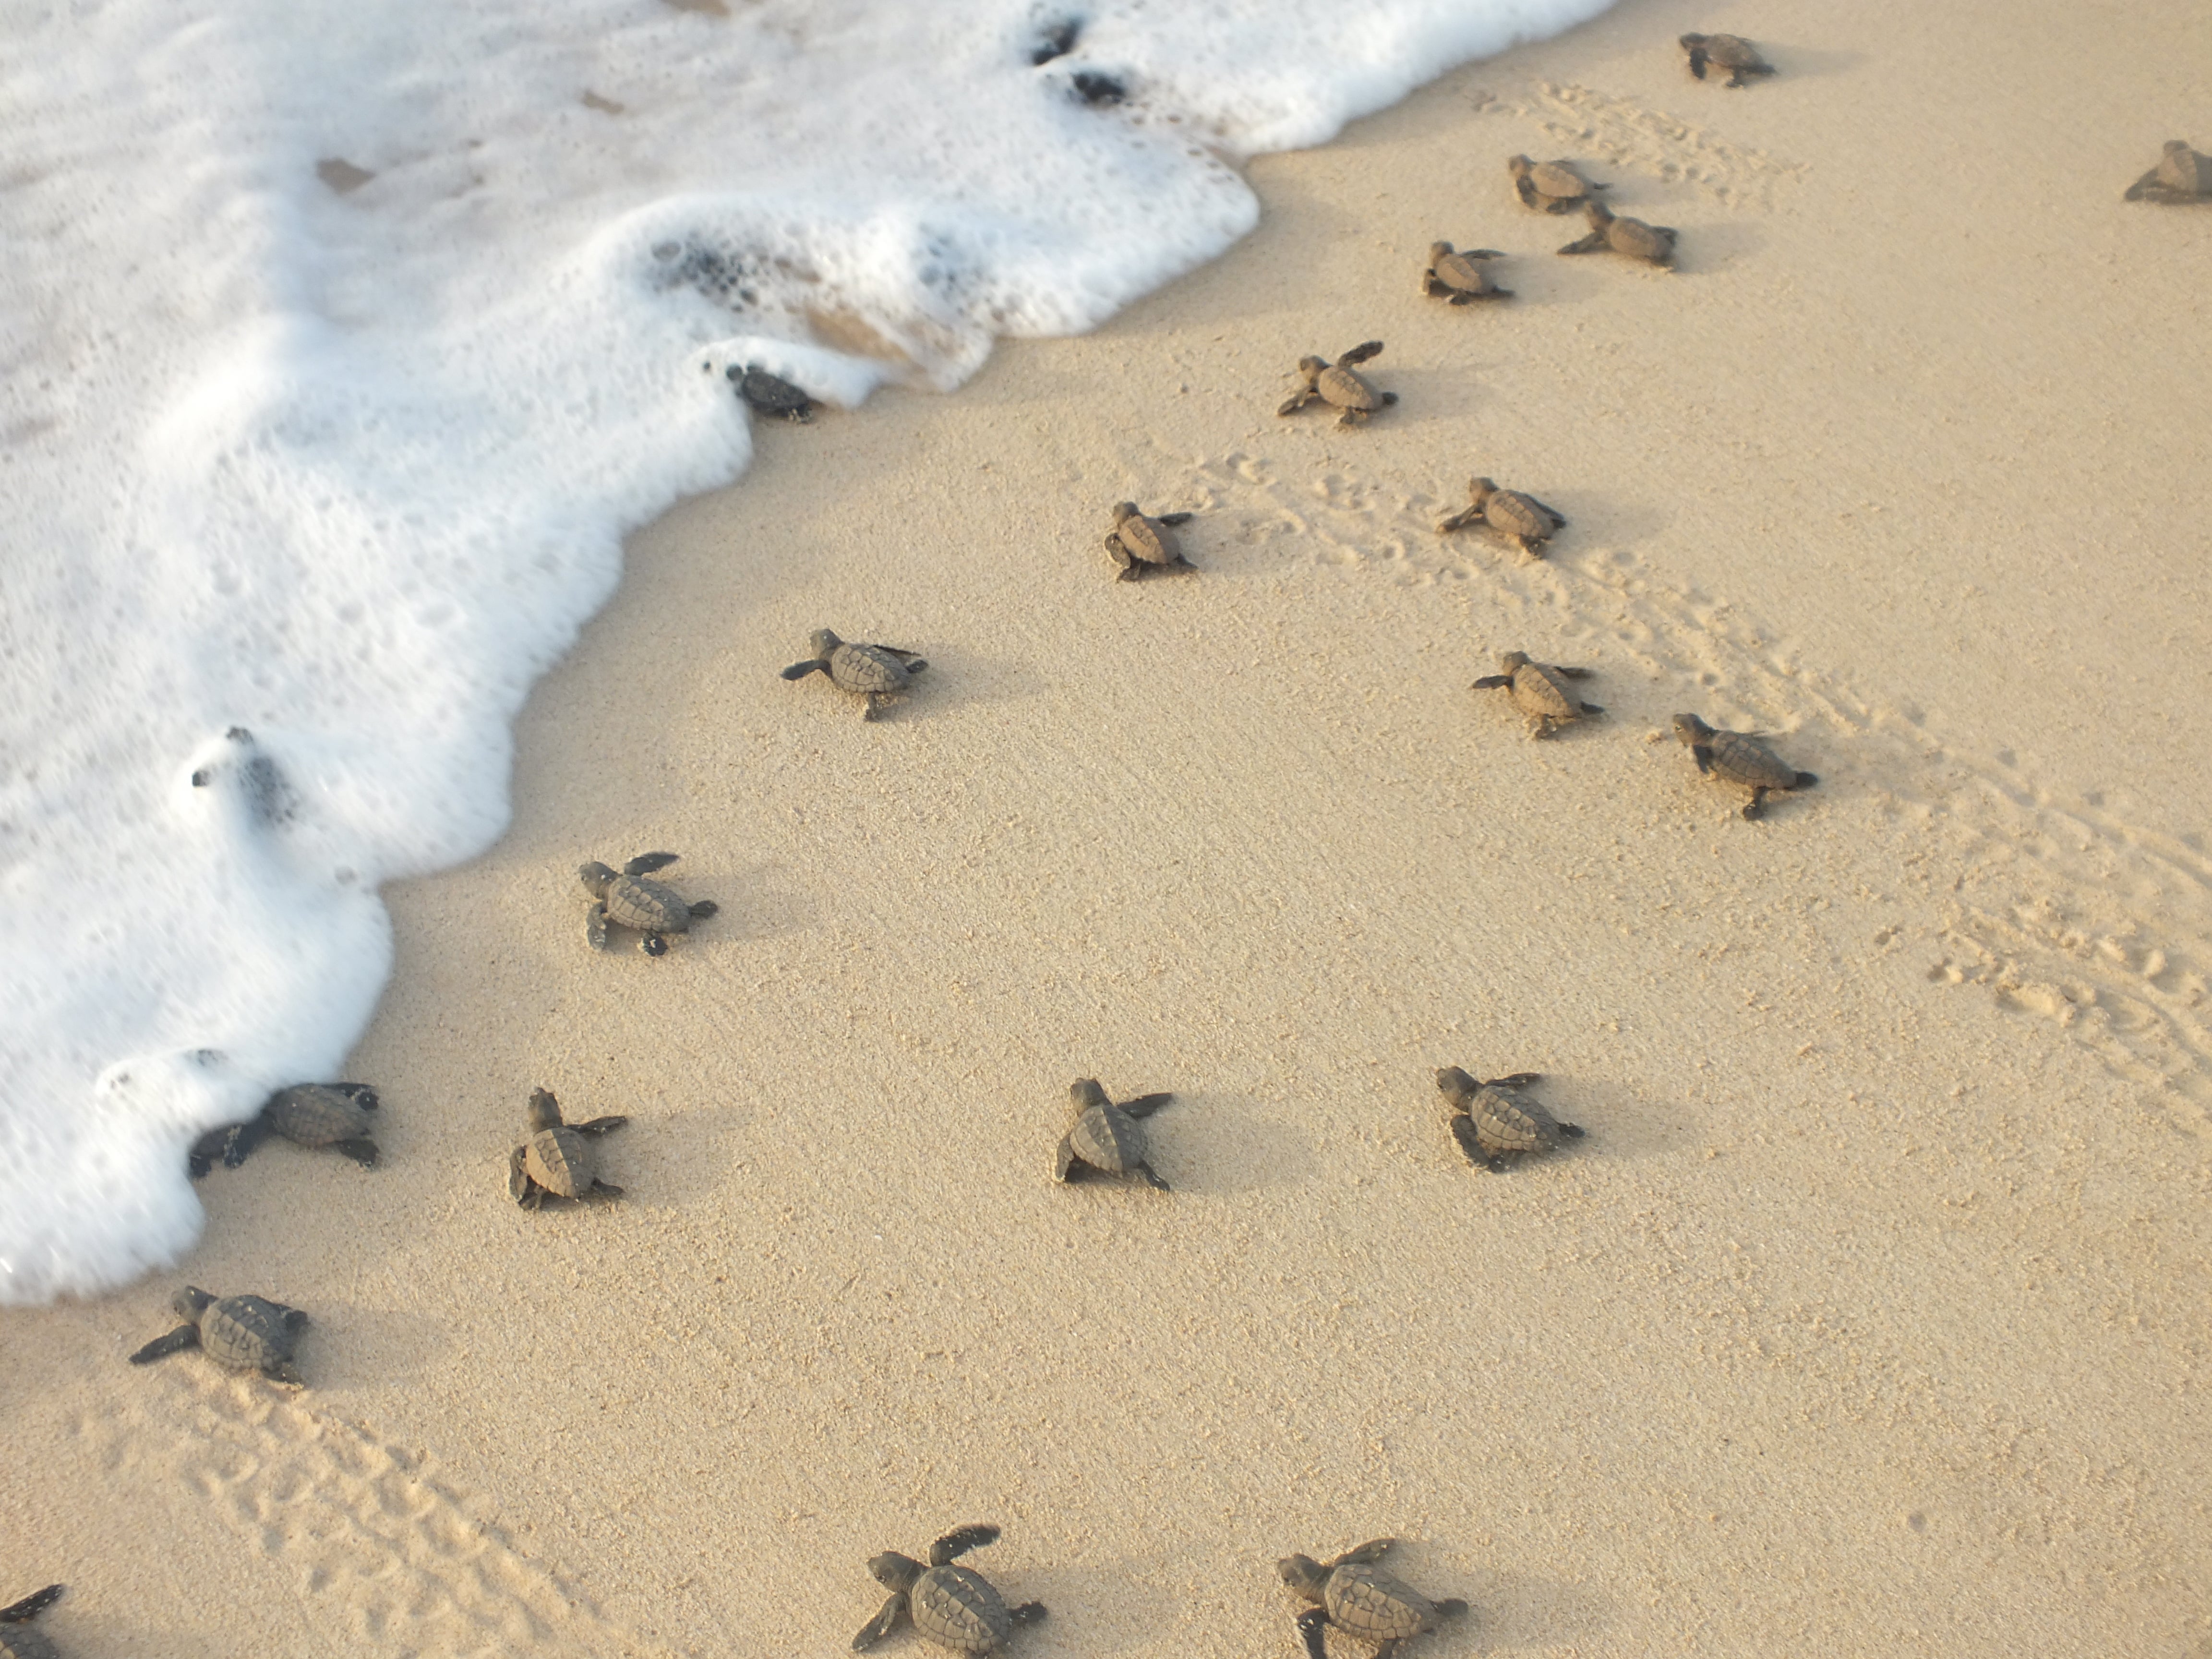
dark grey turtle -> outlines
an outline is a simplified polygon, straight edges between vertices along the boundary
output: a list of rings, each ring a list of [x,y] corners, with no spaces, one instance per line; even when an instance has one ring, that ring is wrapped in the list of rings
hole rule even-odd
[[[59,1659],[59,1651],[47,1637],[32,1626],[32,1622],[62,1595],[65,1586],[56,1583],[6,1607],[0,1607],[0,1659]]]
[[[511,1152],[508,1181],[509,1194],[526,1209],[538,1210],[548,1196],[572,1199],[621,1196],[624,1189],[599,1178],[596,1148],[590,1142],[627,1123],[626,1115],[605,1116],[573,1125],[564,1123],[556,1096],[543,1088],[534,1090],[526,1109],[526,1139]]]
[[[1111,1102],[1097,1081],[1080,1079],[1071,1086],[1070,1094],[1079,1113],[1078,1122],[1059,1145],[1054,1178],[1062,1183],[1081,1179],[1086,1172],[1139,1176],[1156,1190],[1170,1191],[1170,1185],[1153,1170],[1147,1160],[1148,1138],[1140,1121],[1173,1102],[1173,1093],[1152,1093],[1117,1103]]]
[[[195,1144],[188,1162],[194,1180],[207,1175],[217,1158],[228,1168],[237,1168],[272,1133],[308,1147],[334,1146],[365,1168],[374,1167],[380,1154],[371,1135],[380,1101],[373,1087],[356,1083],[295,1085],[273,1093],[255,1119],[210,1131]]]
[[[714,901],[684,902],[670,885],[649,878],[652,873],[678,860],[679,854],[656,852],[631,859],[617,872],[596,860],[580,866],[580,879],[596,901],[587,914],[586,939],[593,950],[607,950],[610,925],[638,931],[641,952],[656,957],[667,951],[667,934],[686,933],[693,921],[715,915],[719,907]]]
[[[1436,1084],[1452,1106],[1449,1127],[1468,1160],[1498,1173],[1505,1170],[1507,1158],[1557,1148],[1562,1138],[1580,1139],[1586,1133],[1577,1125],[1559,1122],[1522,1090],[1542,1079],[1539,1073],[1516,1073],[1482,1082],[1457,1066],[1447,1066],[1435,1073]]]
[[[1280,1559],[1277,1569],[1284,1583],[1314,1606],[1297,1616],[1296,1624],[1310,1659],[1326,1659],[1324,1631],[1332,1626],[1355,1639],[1375,1646],[1375,1659],[1391,1659],[1403,1643],[1468,1611],[1468,1603],[1460,1599],[1431,1600],[1373,1565],[1395,1545],[1395,1539],[1373,1540],[1324,1563],[1299,1553]]]
[[[1564,515],[1526,493],[1502,489],[1488,477],[1475,477],[1469,483],[1470,506],[1438,524],[1438,534],[1448,534],[1480,521],[1513,542],[1527,557],[1544,557],[1543,544],[1568,523]]]
[[[1497,287],[1491,275],[1488,262],[1506,257],[1495,250],[1481,249],[1455,252],[1449,242],[1433,242],[1422,276],[1422,293],[1428,297],[1444,296],[1455,307],[1484,300],[1499,300],[1512,297],[1512,291]]]
[[[1142,513],[1133,502],[1122,501],[1112,509],[1115,528],[1105,537],[1105,546],[1121,570],[1117,580],[1135,580],[1153,569],[1194,569],[1185,557],[1170,528],[1187,523],[1196,516],[1189,511],[1149,516]]]
[[[1500,656],[1501,674],[1480,677],[1470,689],[1508,689],[1516,708],[1529,720],[1531,738],[1547,738],[1559,727],[1604,711],[1601,706],[1581,701],[1575,694],[1571,682],[1592,677],[1589,668],[1536,663],[1523,652],[1514,651]]]
[[[806,392],[793,384],[755,365],[732,365],[725,372],[742,399],[756,410],[767,416],[779,416],[793,423],[810,423],[816,405]]]
[[[1005,1649],[1015,1628],[1036,1622],[1046,1615],[1045,1605],[1036,1601],[1009,1608],[995,1588],[974,1570],[952,1565],[961,1554],[997,1540],[1000,1529],[991,1524],[963,1526],[938,1539],[931,1547],[927,1565],[902,1553],[885,1552],[867,1563],[872,1577],[893,1592],[877,1615],[853,1638],[853,1650],[866,1650],[909,1620],[921,1634],[939,1644],[963,1653],[985,1654]]]
[[[1315,356],[1301,359],[1297,370],[1304,382],[1300,389],[1279,408],[1279,416],[1292,416],[1316,398],[1341,411],[1338,424],[1346,427],[1364,422],[1375,410],[1398,402],[1396,392],[1379,392],[1355,370],[1384,349],[1382,341],[1369,341],[1356,346],[1331,364]]]
[[[1747,85],[1747,76],[1765,76],[1776,73],[1749,41],[1731,34],[1685,33],[1678,40],[1688,55],[1688,66],[1694,77],[1705,81],[1708,65],[1729,72],[1725,86],[1733,88]]]
[[[187,1286],[173,1299],[173,1311],[189,1322],[148,1344],[129,1357],[131,1364],[144,1364],[191,1347],[199,1346],[218,1363],[234,1369],[257,1370],[270,1379],[296,1387],[305,1387],[305,1379],[291,1362],[297,1339],[310,1322],[306,1313],[252,1294],[218,1298],[196,1287]]]
[[[1801,790],[1816,786],[1817,775],[1790,768],[1771,750],[1760,734],[1717,730],[1693,714],[1677,714],[1672,721],[1678,740],[1690,747],[1700,771],[1753,791],[1751,800],[1741,809],[1744,818],[1757,819],[1764,813],[1765,796],[1771,792]]]
[[[1609,251],[1663,267],[1672,264],[1678,232],[1671,228],[1653,226],[1638,220],[1614,216],[1602,203],[1592,201],[1585,210],[1592,229],[1589,234],[1557,250],[1563,256]]]
[[[2178,139],[2165,143],[2159,164],[2142,176],[2125,193],[2125,199],[2171,204],[2195,204],[2212,201],[2212,157],[2195,151],[2186,141]]]
[[[1563,214],[1589,200],[1593,191],[1611,188],[1608,184],[1593,182],[1583,177],[1573,162],[1563,159],[1539,164],[1522,154],[1510,158],[1507,165],[1519,198],[1528,207],[1555,214]]]
[[[929,665],[912,652],[882,645],[844,642],[830,629],[816,629],[809,641],[815,656],[781,670],[781,678],[795,681],[817,671],[828,674],[834,684],[864,698],[863,720],[875,720],[882,701],[907,692],[913,678]]]

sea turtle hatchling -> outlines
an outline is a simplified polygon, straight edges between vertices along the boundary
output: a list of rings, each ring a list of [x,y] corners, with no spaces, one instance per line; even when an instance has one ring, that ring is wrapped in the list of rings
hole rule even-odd
[[[2196,152],[2186,141],[2177,139],[2165,143],[2159,164],[2137,179],[2125,192],[2125,199],[2172,204],[2212,202],[2212,157]]]
[[[1278,1571],[1284,1583],[1305,1600],[1317,1604],[1297,1615],[1296,1624],[1310,1659],[1326,1659],[1324,1632],[1331,1625],[1353,1638],[1376,1646],[1375,1659],[1390,1659],[1403,1643],[1468,1611],[1468,1603],[1459,1599],[1431,1600],[1373,1565],[1395,1545],[1395,1539],[1373,1540],[1324,1563],[1297,1553],[1278,1561]]]
[[[186,1286],[173,1299],[173,1310],[188,1322],[148,1344],[130,1356],[130,1363],[142,1365],[197,1346],[222,1364],[238,1370],[257,1370],[270,1379],[295,1387],[305,1387],[305,1379],[292,1363],[295,1345],[310,1321],[307,1313],[252,1294],[218,1298],[197,1287]]]
[[[1141,1121],[1174,1101],[1173,1093],[1146,1094],[1119,1103],[1111,1102],[1097,1080],[1085,1079],[1072,1084],[1070,1094],[1080,1115],[1074,1127],[1058,1146],[1054,1179],[1064,1183],[1081,1179],[1087,1170],[1110,1175],[1137,1175],[1157,1191],[1170,1190],[1169,1184],[1154,1171],[1147,1160],[1148,1139]]]
[[[648,878],[681,856],[672,853],[649,853],[629,860],[618,872],[596,860],[580,866],[579,878],[595,901],[586,917],[586,940],[593,950],[607,950],[610,925],[638,931],[641,952],[655,957],[666,953],[668,934],[687,932],[693,921],[714,916],[720,907],[713,901],[686,902],[669,885]]]
[[[1549,738],[1558,728],[1604,711],[1601,706],[1579,700],[1570,682],[1591,678],[1592,671],[1587,668],[1537,663],[1523,652],[1515,651],[1500,656],[1501,673],[1480,678],[1470,689],[1507,689],[1516,708],[1528,720],[1531,738]]]
[[[1820,781],[1815,775],[1790,769],[1769,747],[1760,734],[1714,729],[1694,714],[1677,714],[1672,720],[1677,739],[1690,748],[1700,772],[1752,790],[1752,799],[1741,811],[1747,820],[1761,817],[1768,793],[1811,788]]]
[[[1015,1628],[1041,1620],[1048,1610],[1038,1601],[1009,1608],[995,1588],[974,1570],[954,1565],[959,1556],[998,1540],[1000,1529],[988,1523],[962,1526],[938,1539],[930,1547],[928,1565],[898,1553],[885,1552],[867,1563],[872,1576],[893,1592],[875,1617],[852,1639],[853,1650],[866,1650],[908,1620],[928,1639],[957,1651],[981,1655],[1005,1648]]]
[[[781,670],[781,678],[793,682],[816,672],[826,673],[836,685],[864,698],[863,720],[876,720],[881,702],[909,690],[913,677],[927,670],[927,663],[912,652],[882,645],[845,642],[831,629],[817,629],[809,638],[813,657]]]
[[[1363,423],[1378,409],[1397,403],[1397,393],[1378,391],[1357,372],[1357,367],[1380,354],[1384,348],[1382,341],[1367,341],[1352,349],[1331,364],[1315,356],[1301,358],[1297,372],[1304,382],[1299,390],[1279,408],[1279,416],[1291,416],[1316,398],[1341,411],[1338,425],[1349,426]]]
[[[1578,1125],[1559,1122],[1523,1090],[1541,1079],[1540,1073],[1515,1073],[1486,1081],[1477,1079],[1458,1066],[1447,1066],[1434,1073],[1437,1087],[1452,1106],[1449,1127],[1468,1160],[1498,1173],[1505,1170],[1507,1158],[1557,1148],[1562,1138],[1580,1139],[1585,1133]]]
[[[33,1626],[33,1622],[63,1595],[65,1586],[58,1583],[50,1585],[15,1603],[0,1609],[0,1659],[59,1659],[59,1651],[50,1639]]]
[[[590,1142],[627,1123],[626,1115],[609,1115],[572,1125],[564,1122],[555,1095],[541,1087],[532,1091],[526,1113],[526,1141],[514,1148],[509,1158],[508,1191],[523,1208],[536,1211],[548,1196],[578,1200],[590,1196],[619,1197],[624,1189],[599,1178],[596,1148]]]
[[[1104,538],[1105,546],[1120,569],[1117,580],[1135,580],[1151,571],[1162,569],[1194,570],[1170,530],[1195,518],[1192,512],[1177,512],[1152,516],[1143,514],[1134,502],[1122,501],[1113,508],[1115,529]]]
[[[245,1123],[223,1126],[204,1135],[192,1149],[188,1166],[195,1180],[206,1175],[218,1158],[226,1168],[237,1168],[272,1133],[307,1147],[335,1147],[365,1168],[374,1167],[380,1154],[371,1135],[380,1100],[374,1088],[356,1082],[295,1085],[273,1093],[257,1116]]]
[[[816,404],[804,390],[754,364],[728,366],[725,373],[743,401],[762,415],[778,416],[793,423],[810,423]]]
[[[1512,291],[1498,287],[1491,276],[1489,262],[1506,257],[1498,251],[1480,248],[1457,252],[1449,242],[1439,241],[1431,245],[1428,263],[1422,272],[1421,292],[1427,297],[1444,296],[1455,307],[1480,301],[1512,298]]]
[[[1529,208],[1556,214],[1565,213],[1591,198],[1591,192],[1611,188],[1608,184],[1593,182],[1583,178],[1572,162],[1563,159],[1538,164],[1523,154],[1510,157],[1507,165],[1519,198]]]
[[[1771,76],[1776,72],[1749,41],[1731,34],[1685,33],[1678,40],[1688,55],[1688,66],[1694,77],[1704,81],[1709,66],[1729,72],[1725,86],[1733,88],[1747,86],[1746,77]]]
[[[1470,506],[1438,524],[1438,534],[1448,534],[1480,521],[1513,542],[1528,558],[1544,557],[1543,545],[1557,530],[1567,525],[1565,516],[1535,498],[1522,492],[1502,489],[1488,477],[1475,477],[1469,482]]]
[[[1587,206],[1586,216],[1592,228],[1589,234],[1557,250],[1563,256],[1609,251],[1663,267],[1670,264],[1674,256],[1678,232],[1672,228],[1654,226],[1636,219],[1615,216],[1601,203],[1593,201]]]

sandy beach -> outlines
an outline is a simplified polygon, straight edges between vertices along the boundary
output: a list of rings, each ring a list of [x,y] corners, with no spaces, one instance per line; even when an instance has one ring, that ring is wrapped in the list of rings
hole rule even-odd
[[[471,866],[390,890],[398,969],[349,1072],[381,1093],[379,1170],[279,1143],[202,1183],[206,1236],[181,1266],[98,1302],[0,1314],[0,1601],[68,1582],[41,1626],[67,1655],[836,1654],[882,1602],[866,1559],[975,1520],[1006,1529],[971,1565],[1050,1613],[1014,1654],[1293,1659],[1297,1602],[1273,1564],[1394,1534],[1393,1571],[1473,1608],[1410,1654],[1934,1656],[2212,1653],[2208,1321],[2212,612],[2204,604],[2212,211],[2121,202],[2169,137],[2212,146],[2197,8],[1829,7],[1629,0],[1586,28],[1450,75],[1324,149],[1256,162],[1263,224],[1233,252],[1083,338],[1010,342],[956,395],[894,391],[806,428],[763,426],[750,473],[636,535],[619,595],[535,694],[518,731],[512,832]],[[307,1309],[297,1395],[189,1357],[130,1368],[184,1282]],[[503,1184],[528,1093],[544,1085],[575,1116],[629,1114],[605,1151],[623,1200],[522,1212]],[[678,851],[666,878],[721,910],[661,957],[586,950],[578,864]],[[1543,1073],[1537,1095],[1588,1137],[1498,1176],[1460,1156],[1431,1072]],[[1073,1078],[1177,1097],[1148,1127],[1170,1193],[1049,1179]],[[1553,256],[1583,227],[1520,205],[1504,161],[1575,158],[1625,213],[1680,230],[1679,270]],[[1821,781],[1748,823],[1668,729],[1676,711],[1753,730]],[[917,690],[872,724],[823,679],[779,680],[820,626],[927,657]],[[1294,363],[1375,337],[1395,406],[1360,429],[1275,414]],[[1589,668],[1597,717],[1540,744],[1480,677],[1509,649]],[[1484,473],[1567,517],[1545,561],[1437,526]],[[1118,584],[1101,541],[1118,500],[1182,511],[1193,574]],[[1452,308],[1417,291],[1432,240],[1499,249],[1510,302]],[[1780,71],[1743,92],[1690,79],[1674,37],[1692,28],[1751,36]]]

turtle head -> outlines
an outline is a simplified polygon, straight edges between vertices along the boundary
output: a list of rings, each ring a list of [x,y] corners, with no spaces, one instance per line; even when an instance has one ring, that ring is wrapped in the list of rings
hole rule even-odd
[[[1594,198],[1587,204],[1586,215],[1588,221],[1594,228],[1601,228],[1612,223],[1615,216],[1603,202]]]
[[[1508,159],[1508,173],[1516,177],[1525,176],[1532,171],[1534,164],[1526,155],[1516,155]]]
[[[810,636],[810,647],[817,659],[826,659],[844,643],[834,631],[825,629],[814,630]]]
[[[1086,1111],[1095,1107],[1103,1107],[1110,1104],[1109,1097],[1099,1083],[1094,1079],[1085,1079],[1077,1080],[1071,1085],[1070,1095],[1079,1111]]]
[[[1327,361],[1317,356],[1307,356],[1299,360],[1298,368],[1300,374],[1310,381],[1316,378],[1328,367]]]
[[[1455,251],[1452,244],[1446,241],[1438,241],[1431,244],[1429,252],[1429,258],[1432,264],[1436,262],[1451,255]]]
[[[1508,676],[1516,673],[1519,667],[1530,665],[1532,659],[1524,652],[1514,651],[1502,654],[1498,659],[1500,666]]]
[[[1329,1571],[1311,1558],[1301,1553],[1282,1558],[1277,1564],[1279,1574],[1285,1584],[1307,1600],[1318,1602],[1322,1601]]]
[[[1692,33],[1681,35],[1679,39],[1679,44],[1686,50],[1693,52],[1703,48],[1706,44],[1709,38],[1706,34]]]
[[[596,897],[604,897],[617,872],[606,865],[598,861],[592,861],[580,866],[578,873],[584,887]]]
[[[872,1558],[868,1563],[869,1571],[879,1583],[892,1590],[902,1592],[910,1590],[921,1577],[925,1568],[920,1561],[896,1552],[886,1552]]]
[[[190,1322],[197,1322],[204,1310],[216,1300],[210,1293],[194,1286],[188,1285],[178,1292],[173,1299],[173,1310],[179,1316]]]
[[[1480,1088],[1480,1083],[1461,1067],[1453,1066],[1437,1069],[1434,1075],[1439,1091],[1455,1102],[1476,1094]]]
[[[532,1091],[526,1109],[526,1119],[528,1130],[532,1133],[562,1126],[562,1119],[556,1098],[551,1091],[539,1088]]]
[[[1486,477],[1479,477],[1470,480],[1468,488],[1472,504],[1479,507],[1486,502],[1492,496],[1499,491],[1494,481]]]
[[[1141,516],[1140,510],[1135,502],[1123,501],[1116,504],[1112,510],[1114,521],[1117,527],[1130,519]]]
[[[1693,714],[1678,714],[1672,718],[1674,731],[1679,741],[1689,746],[1708,742],[1715,734],[1715,731],[1700,718]]]

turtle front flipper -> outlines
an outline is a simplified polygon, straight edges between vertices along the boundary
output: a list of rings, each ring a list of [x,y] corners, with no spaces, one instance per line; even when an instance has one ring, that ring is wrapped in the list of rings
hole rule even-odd
[[[1370,340],[1358,344],[1342,355],[1335,362],[1338,368],[1353,368],[1379,355],[1384,349],[1384,343],[1379,340]]]
[[[1079,1179],[1088,1167],[1076,1153],[1071,1136],[1064,1136],[1058,1147],[1054,1179],[1058,1182],[1066,1183]]]
[[[957,1528],[933,1541],[930,1554],[930,1564],[933,1568],[949,1565],[963,1554],[995,1542],[1000,1535],[1000,1528],[990,1523],[971,1523]]]
[[[1472,684],[1469,689],[1484,690],[1509,688],[1513,682],[1510,675],[1490,675],[1482,677]]]
[[[1397,1541],[1395,1537],[1384,1537],[1369,1540],[1334,1558],[1325,1565],[1331,1568],[1341,1565],[1370,1565],[1381,1560],[1395,1546]]]
[[[1456,1112],[1449,1121],[1452,1134],[1470,1164],[1497,1169],[1487,1150],[1482,1147],[1474,1125],[1470,1115]]]
[[[1694,761],[1701,775],[1711,775],[1713,766],[1712,749],[1708,745],[1696,744],[1692,746],[1691,750]]]
[[[1117,580],[1133,580],[1139,574],[1134,556],[1127,550],[1117,532],[1104,537],[1104,545],[1120,571]]]
[[[1486,1086],[1526,1087],[1543,1081],[1543,1074],[1521,1073],[1503,1075],[1488,1080]]]
[[[1605,250],[1608,245],[1608,238],[1602,229],[1594,231],[1574,242],[1561,247],[1556,251],[1562,255],[1582,255]]]
[[[1118,1109],[1133,1118],[1142,1119],[1153,1114],[1173,1103],[1175,1097],[1172,1092],[1158,1092],[1141,1096],[1118,1103]]]
[[[238,1168],[265,1141],[272,1132],[272,1127],[266,1116],[258,1116],[233,1127],[225,1139],[221,1159],[226,1168]]]
[[[609,915],[606,904],[601,900],[592,905],[586,918],[586,937],[591,948],[603,951],[608,948],[608,932]]]
[[[1551,672],[1565,678],[1577,679],[1593,678],[1595,672],[1587,667],[1557,665],[1550,665]]]
[[[893,1593],[876,1616],[853,1639],[851,1645],[854,1651],[863,1651],[872,1647],[897,1629],[908,1619],[909,1612],[909,1596],[906,1591]]]
[[[1278,413],[1279,416],[1286,416],[1297,414],[1318,396],[1317,390],[1309,387],[1295,394],[1279,407]]]
[[[379,1150],[372,1139],[360,1139],[332,1143],[334,1149],[352,1158],[362,1168],[374,1168],[378,1161]]]
[[[594,1136],[603,1135],[626,1124],[629,1121],[626,1115],[609,1115],[582,1122],[563,1126],[578,1133]]]
[[[1170,526],[1177,526],[1193,520],[1197,516],[1194,512],[1185,511],[1158,514],[1157,522]]]
[[[230,1140],[242,1125],[224,1125],[208,1132],[197,1139],[188,1151],[187,1163],[189,1177],[197,1182],[210,1174],[216,1161],[226,1161]]]
[[[511,1154],[508,1182],[510,1195],[525,1208],[535,1211],[541,1206],[545,1191],[526,1172],[527,1146],[517,1146]]]
[[[1447,534],[1458,531],[1482,519],[1485,514],[1480,507],[1469,507],[1439,523],[1437,533]]]
[[[1706,72],[1709,58],[1706,51],[1701,46],[1689,49],[1688,66],[1693,76],[1702,82],[1706,78]]]
[[[657,852],[640,855],[628,861],[623,868],[623,873],[633,877],[649,875],[678,860],[680,855],[672,853]]]
[[[830,672],[830,664],[827,659],[817,659],[791,665],[781,672],[781,678],[789,681],[795,681],[817,672],[827,673]]]
[[[1295,1623],[1310,1659],[1327,1659],[1325,1632],[1329,1621],[1325,1607],[1316,1607],[1305,1610],[1296,1615]]]
[[[14,1604],[0,1609],[0,1624],[21,1624],[29,1622],[54,1603],[63,1594],[65,1587],[59,1583],[52,1584]]]
[[[182,1325],[145,1345],[129,1357],[129,1364],[143,1365],[200,1345],[200,1333],[197,1325]]]
[[[1763,817],[1768,789],[1767,786],[1754,786],[1751,799],[1741,809],[1741,816],[1747,820],[1755,821]]]

